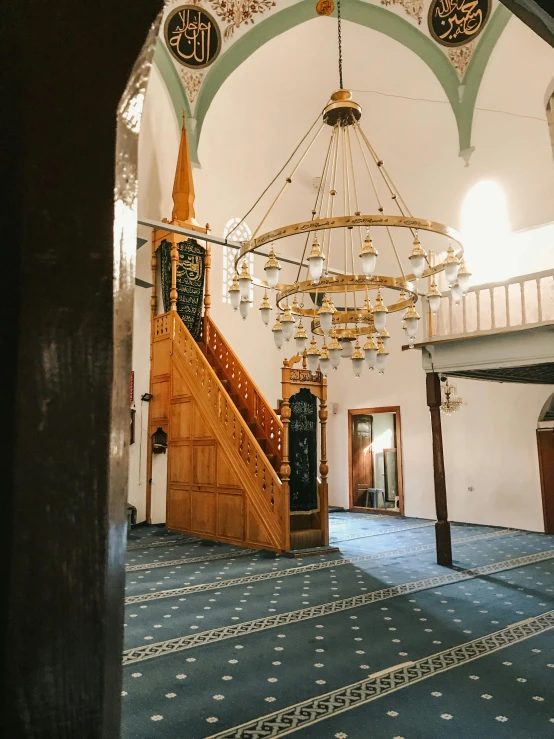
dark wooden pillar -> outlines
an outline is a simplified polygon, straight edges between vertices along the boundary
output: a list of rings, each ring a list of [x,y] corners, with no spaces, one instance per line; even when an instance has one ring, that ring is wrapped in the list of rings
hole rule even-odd
[[[129,376],[136,239],[132,206],[136,201],[137,107],[128,111],[127,121],[117,129],[118,107],[134,65],[162,4],[161,0],[107,0],[78,4],[73,0],[24,0],[1,3],[0,42],[0,91],[2,98],[0,169],[3,194],[0,203],[4,257],[2,341],[2,449],[5,456],[2,479],[2,512],[0,609],[4,626],[0,671],[4,680],[1,725],[9,739],[114,739],[119,737],[129,398]],[[124,214],[127,227],[114,238],[114,191],[118,200],[119,227]],[[148,80],[148,51],[138,75]]]
[[[440,379],[437,373],[427,373],[426,378],[427,400],[431,416],[433,455],[435,499],[437,522],[435,526],[436,536],[437,561],[439,565],[452,566],[452,552],[450,524],[448,520],[447,501],[441,419],[440,413],[441,397]]]

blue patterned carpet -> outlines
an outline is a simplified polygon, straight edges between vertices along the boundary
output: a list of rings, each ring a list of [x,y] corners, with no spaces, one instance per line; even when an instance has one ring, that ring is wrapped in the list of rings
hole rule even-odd
[[[225,545],[207,546],[192,537],[170,534],[157,526],[134,529],[128,540],[122,734],[124,739],[263,739],[293,734],[301,739],[414,739],[494,737],[512,739],[554,737],[554,538],[540,534],[467,525],[452,525],[455,565],[451,570],[436,565],[433,523],[425,520],[351,513],[332,513],[331,540],[341,551],[299,560]]]

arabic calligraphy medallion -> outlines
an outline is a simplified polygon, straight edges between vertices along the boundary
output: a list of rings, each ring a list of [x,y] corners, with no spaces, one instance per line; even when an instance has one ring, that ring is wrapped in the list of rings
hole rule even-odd
[[[217,57],[221,48],[221,35],[217,22],[213,16],[197,5],[184,5],[174,9],[167,18],[165,25],[165,38],[167,46],[171,54],[178,62],[186,67],[198,70],[209,66]]]
[[[428,19],[428,25],[431,36],[440,44],[447,47],[463,46],[477,37],[483,29],[490,14],[492,0],[432,0],[429,10]]]

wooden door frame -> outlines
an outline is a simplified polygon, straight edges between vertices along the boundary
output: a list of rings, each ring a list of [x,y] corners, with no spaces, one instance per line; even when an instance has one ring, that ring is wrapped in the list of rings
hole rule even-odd
[[[552,535],[554,531],[550,525],[547,504],[547,496],[550,491],[548,487],[548,476],[543,457],[543,450],[541,438],[541,434],[545,432],[549,432],[554,435],[554,428],[538,428],[536,432],[540,482],[541,486],[541,496],[543,516],[544,533]]]
[[[370,510],[383,515],[391,515],[395,516],[404,515],[403,467],[402,460],[401,429],[401,415],[399,406],[386,406],[386,407],[352,409],[348,409],[348,467],[349,489],[349,510],[363,512]],[[352,431],[353,417],[360,415],[374,415],[378,413],[396,413],[395,436],[397,453],[398,481],[399,511],[393,511],[368,508],[353,505]]]

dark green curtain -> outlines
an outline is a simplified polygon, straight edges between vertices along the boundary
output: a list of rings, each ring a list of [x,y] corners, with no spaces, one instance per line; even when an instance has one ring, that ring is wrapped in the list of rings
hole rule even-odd
[[[189,239],[178,244],[179,258],[177,269],[177,312],[191,333],[194,339],[198,340],[201,334],[204,281],[204,271],[205,249],[193,239]],[[161,277],[163,305],[166,312],[170,310],[171,272],[171,243],[164,240],[160,246]]]

